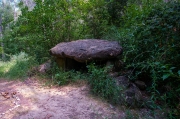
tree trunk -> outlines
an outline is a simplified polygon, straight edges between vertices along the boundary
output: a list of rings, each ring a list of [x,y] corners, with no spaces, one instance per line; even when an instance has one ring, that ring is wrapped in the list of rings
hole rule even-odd
[[[2,56],[2,60],[6,59],[5,58],[4,50],[4,46],[2,38],[3,38],[2,29],[2,16],[0,14],[0,35],[1,43],[1,47],[2,51],[1,52]]]

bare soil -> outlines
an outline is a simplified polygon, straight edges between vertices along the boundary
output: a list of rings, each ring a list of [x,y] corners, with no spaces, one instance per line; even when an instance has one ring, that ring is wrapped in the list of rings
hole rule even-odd
[[[41,83],[35,79],[31,78],[24,81],[9,81],[0,79],[0,118],[3,119],[102,119],[106,118],[111,119],[122,119],[126,116],[122,111],[106,102],[102,100],[91,95],[89,91],[87,84],[81,85],[77,85],[71,84],[71,85],[55,87],[55,86],[51,87],[45,86]]]

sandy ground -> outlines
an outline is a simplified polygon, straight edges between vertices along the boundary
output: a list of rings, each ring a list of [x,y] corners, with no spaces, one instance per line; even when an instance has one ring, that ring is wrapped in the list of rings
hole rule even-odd
[[[126,116],[124,113],[106,102],[94,97],[89,93],[89,89],[87,85],[70,85],[59,87],[50,87],[44,86],[36,80],[32,79],[28,79],[22,82],[18,81],[6,81],[0,79],[0,119],[122,119]]]

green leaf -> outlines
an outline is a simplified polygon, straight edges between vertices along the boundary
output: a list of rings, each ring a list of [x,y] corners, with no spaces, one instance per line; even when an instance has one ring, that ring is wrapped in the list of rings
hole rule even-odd
[[[172,70],[176,68],[177,67],[171,67],[170,70]]]
[[[160,62],[155,62],[155,65],[160,65]],[[157,44],[157,46],[158,46],[158,45]]]
[[[179,92],[180,90],[180,88],[175,91]]]
[[[180,71],[179,69],[178,74],[180,77]]]
[[[163,77],[163,81],[164,80],[170,77],[170,76],[169,72],[168,74],[163,74],[162,79]]]

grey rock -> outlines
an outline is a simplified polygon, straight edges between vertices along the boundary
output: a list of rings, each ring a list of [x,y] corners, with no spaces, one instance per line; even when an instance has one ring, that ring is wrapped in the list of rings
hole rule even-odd
[[[118,72],[110,72],[108,75],[113,78],[118,77]]]
[[[128,106],[133,107],[137,107],[141,105],[142,103],[142,96],[141,91],[137,88],[139,87],[135,87],[137,86],[131,83],[129,88],[124,91],[125,102]]]
[[[130,97],[126,97],[125,101],[128,107],[129,106],[134,107],[135,105],[135,99]]]
[[[126,92],[126,96],[130,97],[134,97],[135,95],[135,91],[133,90],[127,90]]]
[[[48,60],[48,61],[42,64],[38,67],[38,72],[43,73],[45,73],[51,69],[51,60]]]
[[[44,63],[38,66],[32,67],[27,73],[28,76],[31,77],[35,75],[37,75],[37,73],[45,74],[46,73],[50,70],[51,70],[51,60],[49,60]]]
[[[106,60],[115,58],[120,55],[121,55],[123,51],[122,48],[117,41],[98,40],[96,40],[98,39],[87,39],[83,40],[79,40],[70,42],[65,42],[57,44],[56,46],[49,50],[51,55],[63,58],[70,58],[75,60],[79,62],[86,62],[94,60]]]
[[[137,87],[141,90],[145,90],[147,86],[146,85],[143,81],[137,80],[136,79],[135,83]]]
[[[115,80],[117,86],[121,86],[125,88],[127,88],[128,87],[130,83],[129,84],[129,79],[124,76],[118,76],[120,77],[116,77]]]

